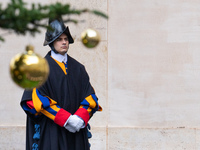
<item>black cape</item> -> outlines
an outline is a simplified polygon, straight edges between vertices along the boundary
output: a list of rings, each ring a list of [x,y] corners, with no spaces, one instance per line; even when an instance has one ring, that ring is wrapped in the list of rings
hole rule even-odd
[[[88,96],[94,93],[94,90],[91,85],[89,81],[89,77],[86,71],[84,66],[74,59],[68,55],[68,73],[66,76],[63,71],[60,67],[51,56],[51,51],[45,57],[49,64],[50,69],[50,73],[48,78],[44,85],[38,89],[41,95],[46,95],[55,100],[60,107],[66,110],[72,114],[76,112],[80,105],[80,102],[84,100]],[[54,121],[43,115],[38,118],[36,118],[32,115],[26,111],[27,115],[26,136],[26,150],[31,150],[34,143],[37,143],[39,150],[89,150],[89,144],[87,134],[87,129],[85,128],[81,129],[80,131],[75,133],[71,133],[63,127],[61,127],[53,122]],[[32,100],[32,91],[25,90],[22,97],[21,102],[21,106],[28,100]],[[34,125],[39,123],[40,127],[40,139],[36,141],[33,138],[35,131]]]

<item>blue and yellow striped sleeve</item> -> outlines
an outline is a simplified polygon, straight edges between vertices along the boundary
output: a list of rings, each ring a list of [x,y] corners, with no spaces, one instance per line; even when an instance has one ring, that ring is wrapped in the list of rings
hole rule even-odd
[[[29,100],[24,106],[23,104],[23,109],[35,115],[36,116],[41,113],[43,114],[52,120],[57,124],[63,127],[65,123],[71,114],[59,106],[58,107],[57,102],[46,96],[44,96],[40,95],[39,91],[35,88],[34,87],[32,94],[32,98],[31,103]],[[31,108],[31,104],[32,102],[32,106]]]
[[[88,96],[81,102],[81,104],[79,108],[75,113],[75,115],[77,115],[83,119],[85,123],[86,126],[91,116],[97,111],[102,111],[102,107],[98,104],[98,99],[95,94],[92,94]]]

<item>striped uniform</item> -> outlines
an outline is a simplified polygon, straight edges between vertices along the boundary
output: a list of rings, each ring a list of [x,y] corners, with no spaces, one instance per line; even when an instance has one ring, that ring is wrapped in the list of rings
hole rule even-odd
[[[35,115],[35,117],[39,116],[39,115],[43,114],[54,121],[56,123],[61,126],[64,126],[65,123],[68,118],[71,114],[65,110],[58,106],[56,101],[47,96],[42,96],[36,88],[34,88],[32,94],[32,100],[30,100],[23,104],[23,109],[28,112]],[[98,100],[95,94],[92,94],[88,96],[80,103],[80,106],[78,110],[75,114],[82,118],[84,121],[86,126],[88,122],[90,117],[97,111],[102,111],[102,109],[100,105],[98,104]],[[67,63],[62,63],[54,59],[61,68],[66,75],[67,75]]]

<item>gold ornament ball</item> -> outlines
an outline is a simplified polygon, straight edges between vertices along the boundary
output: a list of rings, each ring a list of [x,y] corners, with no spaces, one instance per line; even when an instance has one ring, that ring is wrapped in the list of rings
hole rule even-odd
[[[81,35],[81,37],[83,45],[84,45],[88,48],[93,48],[97,46],[99,44],[100,40],[100,36],[98,32],[95,30],[90,28],[85,30],[84,30]]]
[[[23,88],[27,89],[31,89],[39,87],[47,80],[49,73],[49,66],[47,61],[43,58],[34,52],[34,50],[33,46],[29,45],[26,48],[26,52],[19,54],[18,54],[11,59],[10,66],[10,71],[11,77],[16,84]]]

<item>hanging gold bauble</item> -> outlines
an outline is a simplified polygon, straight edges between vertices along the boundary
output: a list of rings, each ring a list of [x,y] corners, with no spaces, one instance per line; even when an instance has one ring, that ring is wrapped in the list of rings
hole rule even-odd
[[[18,54],[11,59],[10,66],[10,73],[13,80],[16,84],[23,88],[27,89],[31,89],[35,87],[39,87],[47,80],[49,73],[49,66],[46,60],[34,52],[34,50],[33,46],[29,45],[26,48],[26,52],[19,54]]]
[[[88,48],[93,48],[97,46],[100,41],[100,36],[98,32],[96,30],[92,29],[89,28],[89,29],[84,30],[81,35],[82,43]]]

